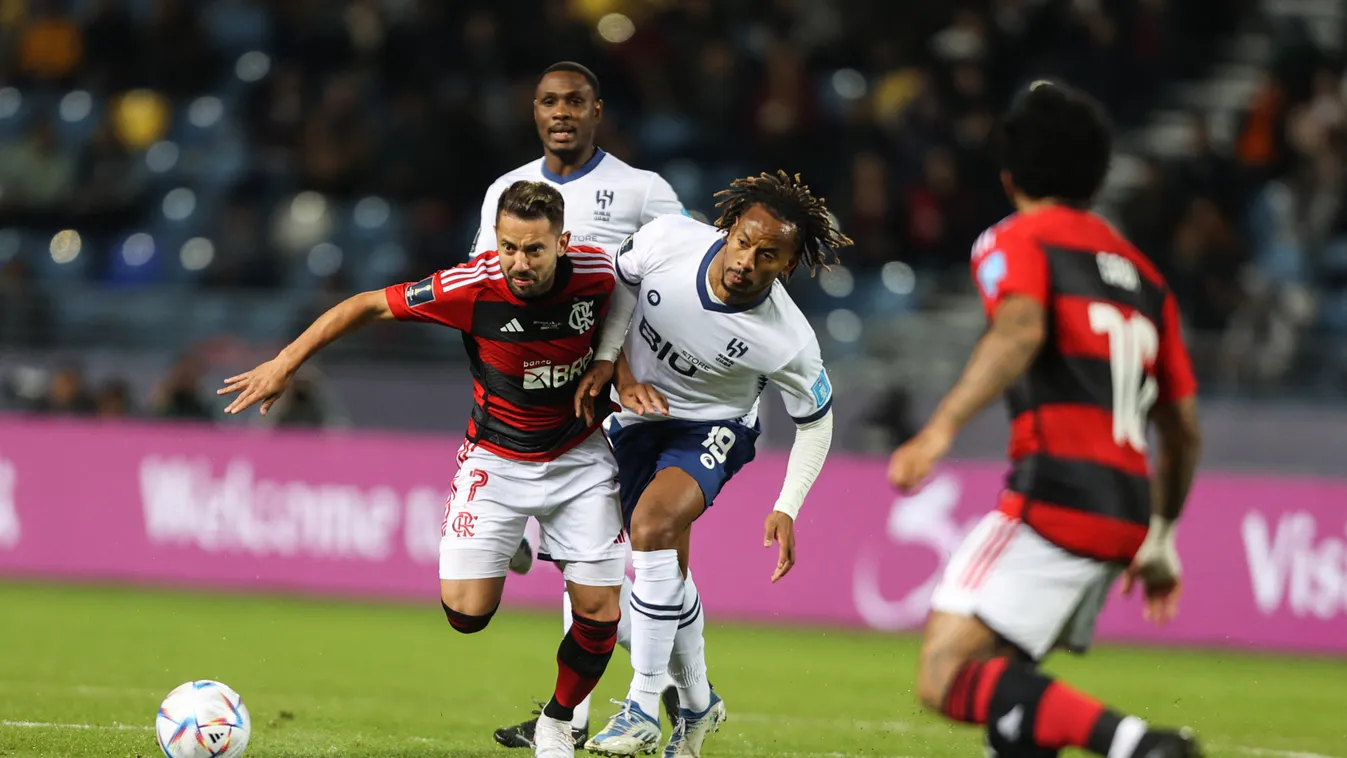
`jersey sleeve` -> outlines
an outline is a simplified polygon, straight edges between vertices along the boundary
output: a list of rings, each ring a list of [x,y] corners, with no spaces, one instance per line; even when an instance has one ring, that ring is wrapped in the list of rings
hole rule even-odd
[[[645,275],[650,270],[662,234],[668,235],[668,231],[661,222],[655,221],[643,226],[625,240],[619,248],[616,257],[616,272],[623,283],[633,287],[639,287]]]
[[[1012,227],[1007,229],[988,229],[975,243],[972,258],[972,274],[979,291],[987,317],[992,317],[1003,300],[1012,295],[1029,296],[1042,306],[1047,307],[1049,287],[1049,277],[1045,255],[1035,242],[1016,233]]]
[[[471,329],[473,305],[478,283],[486,279],[486,272],[482,265],[469,262],[450,269],[439,271],[420,281],[398,284],[387,287],[384,292],[388,305],[396,320],[435,323],[464,331]]]
[[[1194,395],[1197,390],[1197,383],[1191,363],[1191,359],[1183,339],[1180,313],[1176,299],[1172,293],[1167,293],[1164,306],[1162,329],[1156,367],[1156,374],[1159,385],[1159,400],[1163,403],[1173,403]]]
[[[832,387],[821,357],[821,353],[817,340],[812,338],[792,359],[771,375],[769,379],[779,388],[787,411],[797,424],[805,424],[818,420],[829,412],[832,402]]]
[[[662,176],[655,174],[649,188],[642,208],[639,223],[643,225],[662,215],[676,214],[689,215],[671,185]]]
[[[496,248],[497,242],[495,231],[496,211],[500,196],[504,189],[499,181],[490,186],[485,194],[482,207],[480,212],[479,227],[470,251],[470,255],[474,256]]]

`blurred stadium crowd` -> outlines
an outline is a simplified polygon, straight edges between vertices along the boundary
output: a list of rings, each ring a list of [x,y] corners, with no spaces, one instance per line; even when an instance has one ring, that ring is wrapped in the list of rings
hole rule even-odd
[[[802,174],[826,195],[844,229],[857,243],[839,272],[791,285],[803,307],[825,319],[833,340],[851,343],[870,318],[943,307],[967,289],[966,259],[973,237],[1008,211],[986,141],[993,118],[1017,87],[1036,77],[1061,76],[1093,93],[1108,107],[1123,135],[1144,125],[1169,83],[1205,77],[1224,39],[1265,22],[1256,0],[906,0],[513,0],[509,3],[454,0],[4,0],[0,13],[0,347],[140,347],[181,351],[222,334],[255,346],[279,345],[335,298],[452,265],[465,257],[475,230],[481,194],[493,178],[539,154],[529,104],[538,71],[555,60],[574,59],[593,67],[603,81],[606,115],[599,144],[635,165],[661,171],[694,213],[714,215],[712,194],[734,176],[782,167]],[[1195,331],[1221,335],[1243,319],[1242,333],[1347,333],[1347,207],[1343,203],[1347,113],[1341,64],[1302,28],[1278,34],[1264,82],[1243,107],[1229,139],[1213,139],[1204,110],[1193,110],[1185,155],[1148,160],[1139,185],[1104,209],[1167,273]],[[115,382],[101,397],[57,388],[29,402],[81,412],[123,407]],[[147,404],[165,415],[197,415],[168,391]],[[191,358],[180,363],[166,387],[192,384]],[[426,336],[372,336],[383,346]],[[59,392],[86,400],[57,403]]]

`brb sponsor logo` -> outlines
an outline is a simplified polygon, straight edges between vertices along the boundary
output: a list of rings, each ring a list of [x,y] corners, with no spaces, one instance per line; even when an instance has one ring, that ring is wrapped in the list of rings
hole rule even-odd
[[[1246,514],[1241,525],[1245,553],[1256,604],[1262,614],[1272,616],[1285,609],[1298,618],[1311,617],[1326,620],[1347,614],[1347,519],[1340,523],[1336,535],[1329,529],[1321,530],[1321,525],[1312,514],[1305,512],[1285,513],[1273,520],[1256,510]]]
[[[404,494],[384,485],[366,488],[351,485],[293,480],[272,480],[256,477],[251,462],[238,458],[229,461],[217,476],[209,459],[180,456],[147,456],[139,465],[139,484],[147,538],[154,545],[197,548],[208,552],[381,561],[396,555],[400,536],[407,556],[417,563],[432,563],[436,560],[445,492],[434,487],[417,487]]]
[[[17,468],[11,461],[0,457],[0,549],[12,549],[18,545],[21,535],[21,525],[19,519],[16,499],[17,483]]]
[[[523,362],[523,386],[525,390],[538,390],[560,388],[579,378],[589,366],[592,361],[594,353],[592,347],[584,356],[569,364],[554,364],[549,361],[532,360]]]
[[[866,623],[873,628],[889,630],[908,629],[920,624],[926,617],[932,595],[949,557],[982,517],[975,517],[961,524],[954,515],[962,492],[957,477],[942,473],[914,496],[898,498],[892,505],[882,539],[877,545],[873,540],[861,546],[853,569],[853,601],[858,612]],[[880,559],[883,554],[904,553],[910,555],[913,547],[925,548],[935,555],[934,569],[919,585],[897,598],[890,598],[881,587],[884,572]]]

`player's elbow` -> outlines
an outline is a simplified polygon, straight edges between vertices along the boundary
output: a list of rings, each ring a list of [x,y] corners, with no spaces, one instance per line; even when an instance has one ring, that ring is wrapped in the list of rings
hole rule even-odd
[[[372,320],[384,320],[391,319],[395,316],[388,304],[384,290],[374,290],[356,294],[346,301],[349,305],[363,316]]]

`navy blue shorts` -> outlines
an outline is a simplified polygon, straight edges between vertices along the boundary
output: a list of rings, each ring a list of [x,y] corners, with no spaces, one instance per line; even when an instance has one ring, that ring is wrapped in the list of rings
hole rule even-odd
[[[643,492],[659,471],[671,467],[683,470],[696,480],[701,489],[706,507],[710,507],[726,482],[755,456],[755,444],[760,432],[760,426],[749,427],[738,422],[666,420],[639,422],[622,427],[613,416],[607,421],[607,435],[618,463],[620,494],[625,522],[629,528],[632,514]]]

